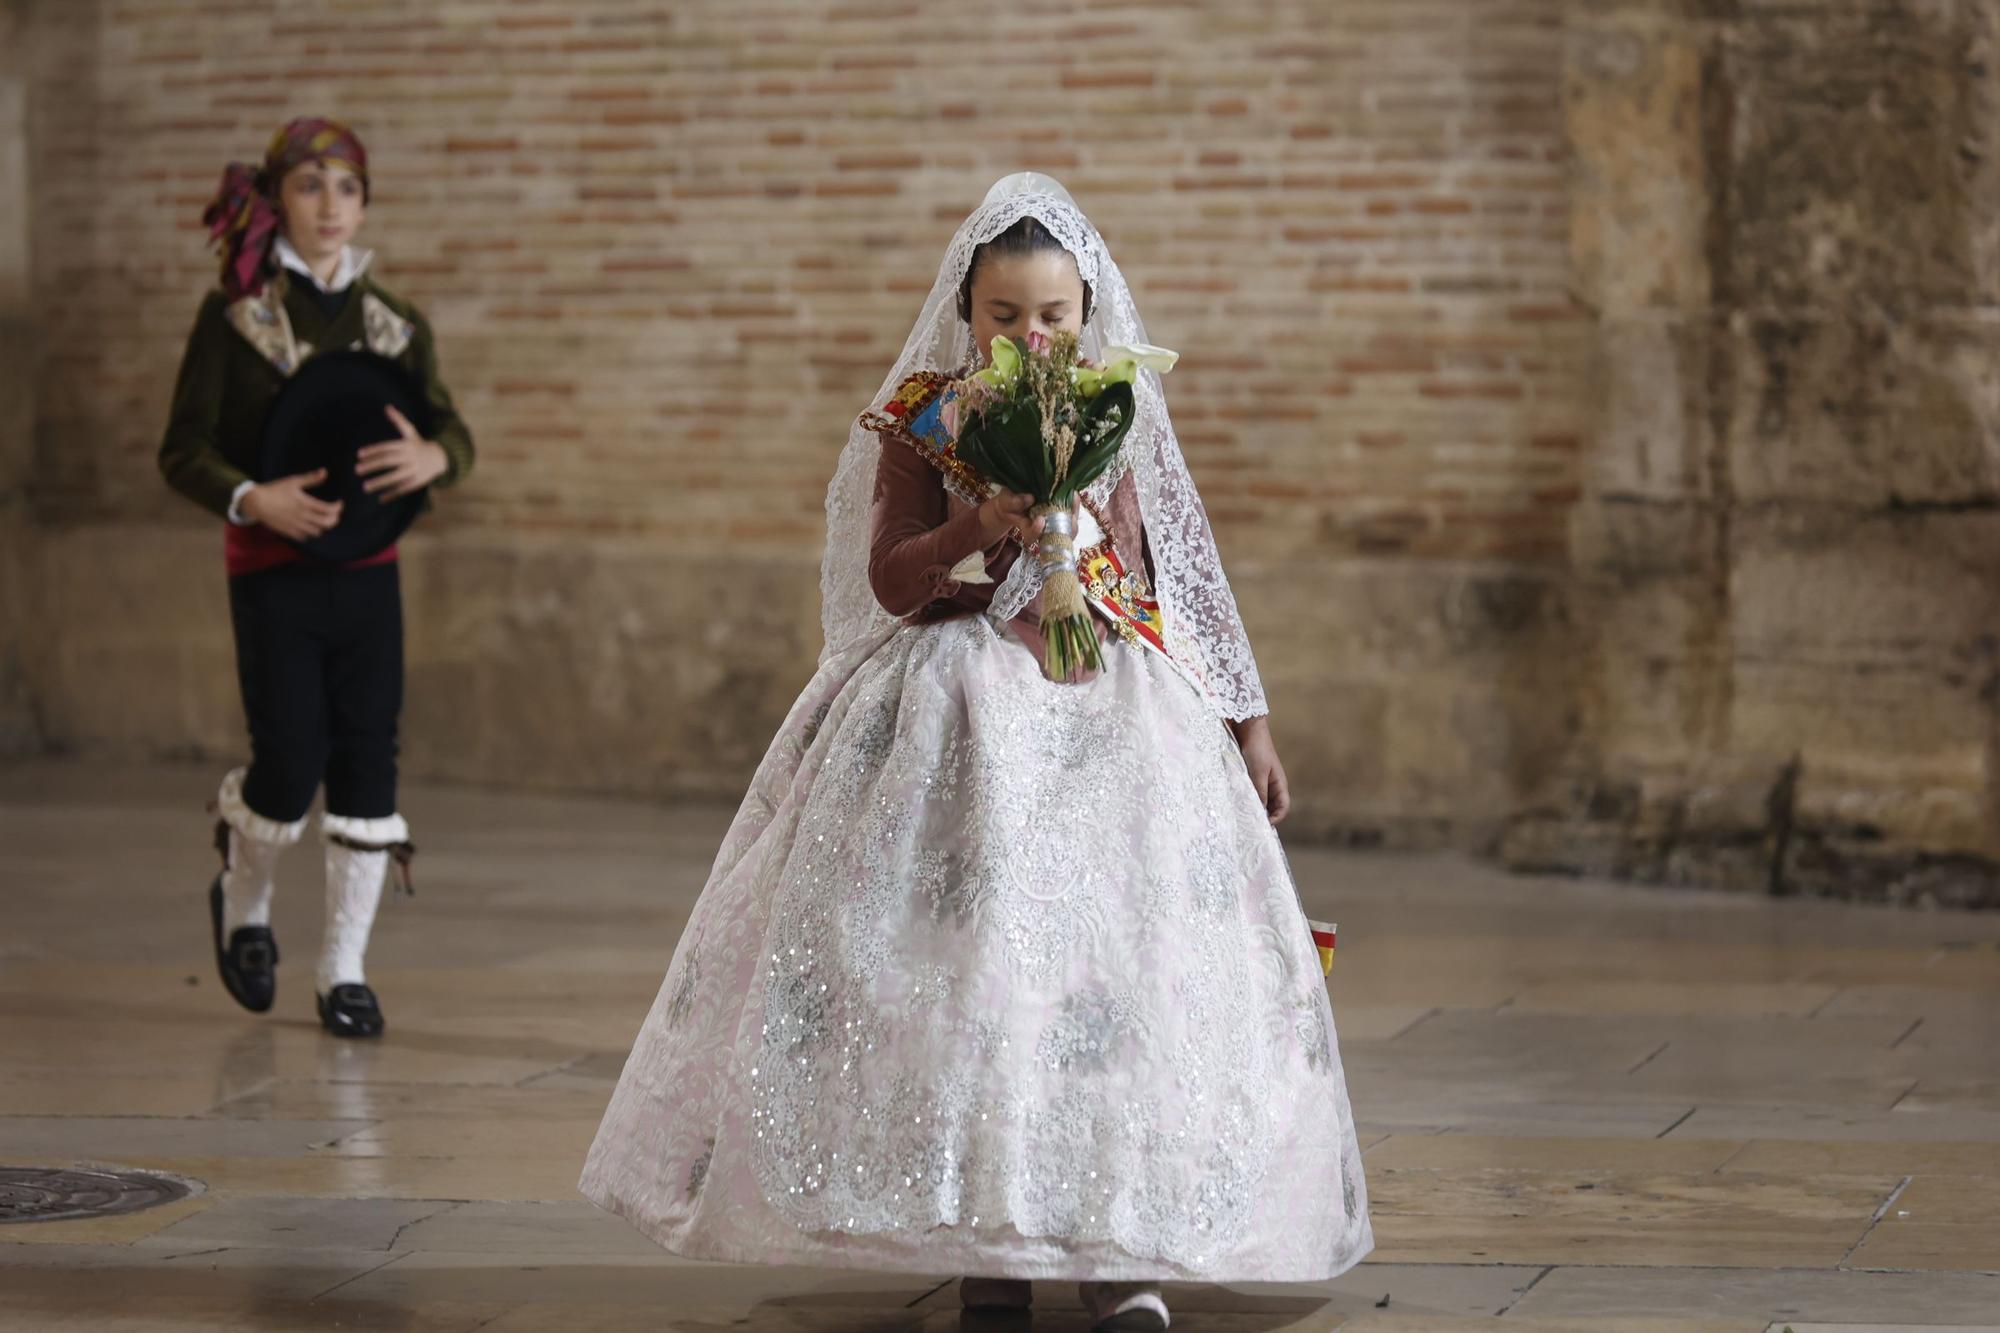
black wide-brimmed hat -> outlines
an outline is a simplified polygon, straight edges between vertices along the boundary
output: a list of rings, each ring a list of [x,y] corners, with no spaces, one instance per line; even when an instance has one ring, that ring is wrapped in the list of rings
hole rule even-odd
[[[256,481],[268,481],[325,468],[329,476],[308,492],[321,500],[344,502],[340,523],[328,532],[294,544],[313,557],[337,564],[364,559],[387,548],[416,520],[426,502],[424,489],[386,502],[362,488],[367,479],[355,473],[358,449],[398,438],[398,431],[385,409],[393,405],[427,439],[432,431],[432,412],[417,380],[397,362],[370,351],[321,352],[306,359],[278,393],[265,416]]]

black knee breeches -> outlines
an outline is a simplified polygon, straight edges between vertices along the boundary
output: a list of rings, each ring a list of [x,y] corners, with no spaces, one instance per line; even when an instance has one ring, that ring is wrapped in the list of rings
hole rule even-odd
[[[304,816],[321,781],[325,781],[327,812],[358,818],[380,818],[396,813],[397,729],[403,690],[403,639],[398,565],[393,562],[344,571],[297,564],[232,577],[230,595],[240,685],[254,754],[243,792],[245,805],[264,818],[290,823]]]

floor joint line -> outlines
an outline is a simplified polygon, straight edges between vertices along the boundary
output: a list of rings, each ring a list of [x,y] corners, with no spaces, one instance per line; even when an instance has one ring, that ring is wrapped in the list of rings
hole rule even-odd
[[[1700,1107],[1692,1106],[1665,1129],[1655,1136],[1656,1140],[1664,1138],[1688,1120]]]
[[[1904,1176],[1890,1194],[1875,1211],[1863,1233],[1854,1243],[1836,1267],[1840,1270],[1846,1270],[1849,1263],[1891,1208],[1913,1181],[1914,1176]]]
[[[1502,1307],[1495,1312],[1495,1317],[1504,1317],[1537,1285],[1556,1269],[1557,1265],[1550,1264],[1544,1267]]]

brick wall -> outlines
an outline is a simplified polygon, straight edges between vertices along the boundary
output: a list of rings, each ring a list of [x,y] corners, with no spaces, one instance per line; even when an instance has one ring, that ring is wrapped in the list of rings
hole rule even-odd
[[[34,5],[34,238],[41,383],[33,473],[38,611],[54,628],[30,653],[45,744],[225,758],[240,749],[214,525],[164,490],[152,463],[181,338],[212,272],[197,217],[226,159],[252,157],[287,115],[323,111],[352,121],[376,162],[368,231],[384,280],[424,306],[441,335],[444,368],[480,441],[480,468],[405,547],[412,625],[408,765],[428,775],[561,787],[730,794],[810,668],[823,485],[846,429],[898,350],[952,229],[997,175],[1032,166],[1060,176],[1109,238],[1157,341],[1183,350],[1169,400],[1260,651],[1308,828],[1396,842],[1465,836],[1497,819],[1556,762],[1573,730],[1562,584],[1589,391],[1589,324],[1570,300],[1561,0],[1354,0],[1251,4],[648,3],[576,0],[247,4],[194,0],[42,0]],[[737,592],[713,625],[700,618],[712,582]]]

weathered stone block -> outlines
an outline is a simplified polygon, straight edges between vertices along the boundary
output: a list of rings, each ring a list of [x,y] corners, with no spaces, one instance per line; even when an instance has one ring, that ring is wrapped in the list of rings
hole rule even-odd
[[[1733,741],[1763,751],[1849,748],[1886,754],[1943,753],[1980,744],[1992,716],[1984,696],[2000,669],[1993,626],[2000,611],[2000,571],[1990,554],[2000,547],[2000,512],[1935,512],[1857,517],[1849,512],[1790,510],[1742,514],[1736,525],[1730,595],[1736,682]]]
[[[1726,432],[1731,486],[1741,502],[1790,499],[1868,508],[1920,505],[2000,504],[2000,324],[1984,317],[1940,316],[1911,320],[1836,315],[1789,318],[1743,318],[1727,335],[1731,375]]]
[[[1233,580],[1266,678],[1277,736],[1298,735],[1304,743],[1283,749],[1300,809],[1295,832],[1375,845],[1432,845],[1443,841],[1478,841],[1519,795],[1539,784],[1566,752],[1578,726],[1571,616],[1560,584],[1541,574],[1425,568],[1387,561],[1359,564],[1313,590],[1314,614],[1302,615],[1297,586],[1251,569]]]
[[[0,500],[0,757],[35,753],[44,747],[34,675],[28,649],[37,622],[38,599],[33,581],[34,533],[18,518],[26,506],[18,501]]]
[[[1398,801],[1389,784],[1387,768],[1387,704],[1391,691],[1383,682],[1328,673],[1278,676],[1265,682],[1272,709],[1274,736],[1287,771],[1296,812],[1287,832],[1330,833],[1336,826],[1352,828],[1395,818]]]
[[[97,525],[40,528],[30,564],[40,622],[48,632],[28,635],[22,647],[34,663],[46,742],[60,749],[93,750],[109,745],[143,755],[242,754],[243,744],[219,535],[211,529]]]
[[[414,545],[406,567],[411,625],[408,751],[413,772],[469,779],[500,773],[516,785],[716,796],[737,796],[811,669],[818,646],[816,581],[801,562],[679,557],[605,547],[539,550],[522,543],[459,542],[447,547]]]
[[[1572,258],[1578,295],[1612,320],[1642,309],[1699,309],[1708,303],[1709,275],[1705,245],[1709,176],[1703,169],[1704,31],[1647,9],[1572,15],[1566,34],[1564,105],[1572,152]]]
[[[1721,683],[1713,611],[1703,588],[1681,582],[1662,581],[1623,591],[1615,600],[1599,603],[1592,680],[1585,688],[1589,734],[1629,759],[1643,764],[1688,763],[1713,744],[1720,702],[1726,695]]]
[[[1714,435],[1711,413],[1715,326],[1708,316],[1605,319],[1600,325],[1594,356],[1593,447],[1585,465],[1587,485],[1596,494],[1609,497],[1677,500],[1714,498],[1716,489],[1710,457]]]
[[[724,796],[738,793],[812,667],[817,647],[816,586],[810,569],[779,562],[669,560],[645,551],[550,549],[419,535],[402,544],[408,675],[403,728],[404,771],[423,777],[546,788]],[[90,606],[94,615],[67,619],[60,634],[23,642],[45,658],[35,669],[49,741],[61,748],[240,761],[246,750],[218,540],[211,529],[175,527],[92,526],[49,530],[35,565],[39,596],[52,606]]]
[[[1794,838],[1786,853],[1780,892],[1913,907],[2000,908],[2000,864],[1987,857],[1962,853],[1933,854],[1883,843],[1807,833]]]
[[[1996,829],[1989,810],[1989,793],[1995,783],[1993,759],[1989,746],[1985,754],[1969,748],[1955,756],[1929,755],[1903,759],[1874,755],[1828,758],[1802,768],[1793,815],[1795,826],[1827,838],[1849,840],[1881,851],[1898,849],[1936,853],[1958,851],[1990,855],[2000,852],[2000,829]]]
[[[1716,121],[1727,134],[1714,195],[1729,224],[1716,256],[1719,303],[1758,310],[1876,309],[1899,312],[1990,303],[2000,296],[2000,168],[1993,151],[1995,27],[2000,20],[1990,5],[1873,0],[1853,5],[1816,5],[1753,13],[1725,26],[1717,95],[1727,101]]]
[[[1624,496],[1588,496],[1572,510],[1570,528],[1572,553],[1577,570],[1594,584],[1593,598],[1615,600],[1622,589],[1655,579],[1719,580],[1726,564],[1724,507],[1703,501],[1650,499]]]

